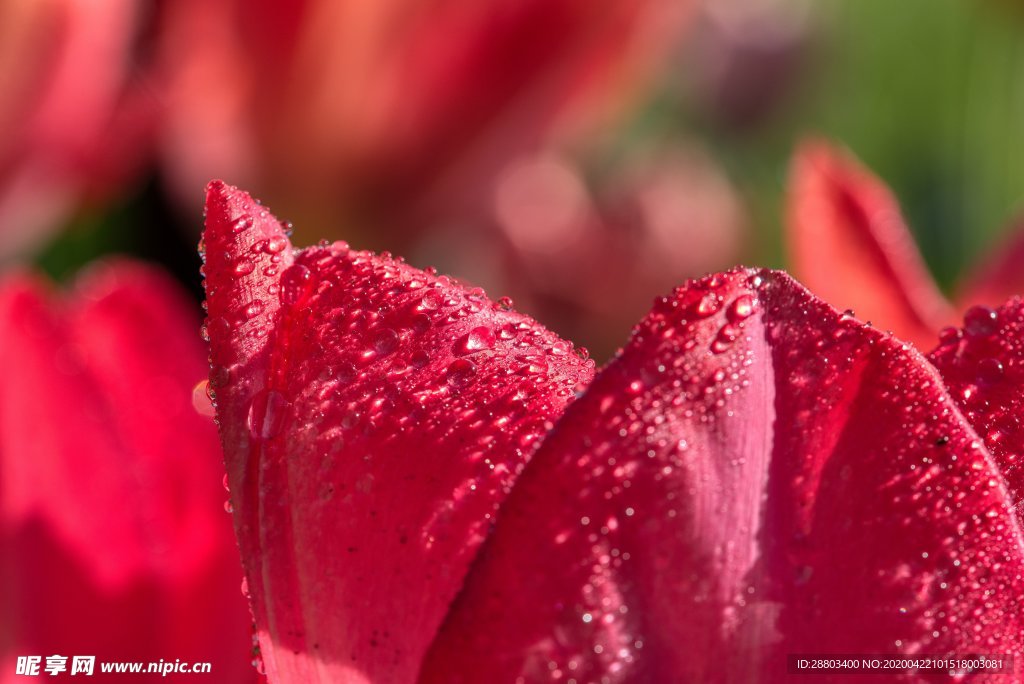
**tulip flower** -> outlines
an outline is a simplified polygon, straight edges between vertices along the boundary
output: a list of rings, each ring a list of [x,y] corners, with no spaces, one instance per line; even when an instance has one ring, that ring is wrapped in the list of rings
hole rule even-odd
[[[957,310],[962,313],[973,305],[997,306],[1015,294],[1024,293],[1024,282],[1019,265],[1024,255],[1024,240],[1020,231],[1012,231],[1008,241],[1000,245],[965,278],[954,302],[947,301],[931,278],[899,208],[898,202],[886,185],[846,151],[819,141],[807,142],[796,154],[791,175],[787,227],[791,266],[796,276],[832,305],[852,308],[859,316],[927,350],[940,329],[955,323]]]
[[[949,379],[911,346],[832,308],[780,271],[738,269],[692,281],[657,302],[613,361],[592,379],[592,365],[538,324],[448,278],[338,243],[294,250],[280,222],[243,192],[215,181],[208,187],[205,243],[212,372],[236,524],[264,664],[271,682],[787,681],[788,656],[801,653],[1008,654],[1024,657],[1024,539],[1019,507],[1020,474],[1012,467],[1017,441],[1011,405],[997,383],[1017,378],[1016,369],[998,378],[988,358],[1012,365],[1021,349],[1022,307],[1016,302],[932,357]],[[979,382],[982,373],[986,399],[962,410],[963,385]],[[1007,430],[1006,439],[986,446],[977,431],[994,425]]]
[[[557,130],[576,132],[609,118],[649,82],[687,24],[694,2],[655,0],[521,0],[481,3],[463,1],[379,0],[372,3],[315,1],[253,4],[231,0],[188,0],[168,5],[159,48],[170,80],[163,146],[168,173],[185,198],[213,175],[230,175],[273,192],[300,224],[321,222],[326,230],[358,231],[369,214],[405,236],[424,221],[406,221],[411,213],[451,222],[452,207],[474,201],[503,162],[533,150]]]
[[[212,421],[193,410],[191,390],[207,369],[192,306],[169,278],[152,268],[129,262],[113,262],[93,267],[66,296],[56,296],[41,278],[25,273],[8,274],[0,284],[0,354],[7,361],[0,389],[0,651],[3,664],[0,681],[15,681],[15,656],[66,656],[96,656],[95,676],[101,678],[99,661],[209,662],[218,682],[252,682],[250,622],[239,587],[240,573],[224,502],[219,450]]]
[[[518,160],[502,171],[495,191],[494,231],[481,231],[478,226],[463,230],[462,239],[445,252],[446,264],[451,264],[460,272],[494,281],[494,270],[500,270],[499,283],[524,309],[544,319],[558,320],[559,332],[586,345],[598,358],[609,358],[656,294],[668,290],[683,277],[718,269],[735,262],[746,232],[744,207],[727,176],[697,144],[674,146],[623,161],[612,176],[596,187],[587,187],[581,170],[562,157],[547,155]],[[502,268],[489,271],[479,252],[501,253]],[[489,237],[496,245],[485,251],[479,245]]]
[[[0,255],[8,255],[40,245],[82,201],[107,196],[112,188],[122,189],[147,156],[158,105],[145,81],[140,55],[135,53],[137,36],[143,29],[143,4],[132,0],[56,0],[43,2],[6,2],[0,5],[0,124],[5,132],[0,142]]]

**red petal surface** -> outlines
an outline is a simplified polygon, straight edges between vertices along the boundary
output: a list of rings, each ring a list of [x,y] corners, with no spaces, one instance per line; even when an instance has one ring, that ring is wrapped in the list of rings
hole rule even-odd
[[[1024,541],[1000,473],[924,358],[895,339],[839,314],[781,273],[737,271],[692,283],[656,306],[621,354],[568,410],[519,479],[430,653],[422,674],[422,682],[539,681],[616,682],[787,682],[787,653],[958,654],[1024,652],[1024,619],[1019,606],[1024,588]]]
[[[1020,268],[1024,260],[1024,216],[1018,218],[1014,226],[1010,228],[1009,235],[985,256],[960,288],[960,295],[958,301],[964,310],[974,305],[998,306],[1014,296],[1024,294],[1024,269]]]
[[[213,370],[236,523],[267,672],[272,682],[410,682],[503,498],[536,444],[574,394],[574,387],[591,379],[593,364],[535,322],[489,302],[483,294],[384,256],[351,251],[341,243],[293,251],[279,222],[239,190],[214,182],[207,195],[206,266]]]
[[[821,142],[808,142],[797,152],[791,176],[787,226],[791,268],[796,276],[814,292],[839,309],[854,309],[858,317],[915,344],[930,346],[938,329],[952,320],[952,312],[927,271],[894,197],[887,187],[848,152]]]
[[[207,372],[194,314],[172,281],[149,268],[125,262],[96,266],[62,302],[50,294],[47,285],[28,275],[9,276],[0,288],[0,354],[7,361],[0,389],[0,607],[0,651],[9,655],[96,655],[98,659],[210,661],[223,682],[253,681],[249,651],[249,615],[237,588],[241,572],[232,543],[230,520],[223,512],[220,451],[212,421],[196,414],[191,405],[192,388]],[[13,675],[13,664],[0,679]]]
[[[963,329],[951,328],[943,331],[940,345],[929,354],[929,358],[942,375],[950,394],[980,436],[1000,467],[1009,489],[1019,519],[1024,524],[1024,473],[1022,457],[1024,453],[1024,305],[1019,298],[1014,298],[997,310],[982,306],[976,306],[966,311]]]

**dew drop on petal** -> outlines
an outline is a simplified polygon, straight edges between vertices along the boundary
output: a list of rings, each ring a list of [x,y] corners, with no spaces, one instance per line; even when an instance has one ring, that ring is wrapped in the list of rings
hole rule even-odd
[[[264,309],[264,303],[260,300],[254,300],[245,308],[244,313],[247,318],[252,318],[261,314]]]
[[[311,270],[302,264],[293,264],[281,275],[281,302],[288,304],[301,304],[311,295],[316,284],[315,276]]]
[[[754,299],[749,295],[741,295],[734,300],[730,305],[728,312],[729,320],[735,323],[743,320],[751,316],[754,311]]]
[[[998,327],[998,316],[996,311],[991,308],[984,306],[973,306],[964,314],[964,331],[969,337],[980,338],[985,338],[990,336],[995,333]]]
[[[980,361],[977,367],[976,376],[979,383],[987,385],[993,385],[1002,380],[1004,371],[1002,363],[997,358],[987,358]]]
[[[431,289],[422,296],[418,307],[423,310],[436,310],[442,306],[442,296],[437,290]]]
[[[701,300],[698,303],[695,310],[696,314],[701,317],[707,317],[717,312],[720,307],[720,303],[717,293],[709,292],[703,296]]]
[[[274,390],[262,390],[254,396],[250,408],[248,419],[248,425],[251,433],[256,439],[267,440],[272,439],[279,434],[286,420],[290,406],[282,394]]]
[[[448,384],[456,388],[463,387],[468,384],[476,372],[476,365],[471,361],[467,359],[457,359],[448,366],[446,373],[446,380]]]
[[[251,228],[254,222],[251,216],[246,215],[236,218],[231,224],[231,230],[234,235],[245,231]]]
[[[286,238],[280,236],[276,236],[266,240],[263,250],[270,254],[276,254],[281,252],[284,250],[288,243]]]
[[[939,333],[939,340],[941,345],[948,345],[959,341],[962,337],[962,332],[957,326],[945,326]]]
[[[399,347],[399,336],[395,331],[389,328],[383,328],[375,333],[373,337],[373,348],[379,354],[383,355],[392,353]]]
[[[458,355],[464,355],[493,348],[495,341],[495,335],[492,329],[486,326],[478,326],[465,335],[456,342],[454,352]]]
[[[192,393],[192,404],[195,411],[200,415],[207,417],[211,417],[215,415],[214,407],[210,395],[211,389],[207,380],[202,380],[194,386]]]

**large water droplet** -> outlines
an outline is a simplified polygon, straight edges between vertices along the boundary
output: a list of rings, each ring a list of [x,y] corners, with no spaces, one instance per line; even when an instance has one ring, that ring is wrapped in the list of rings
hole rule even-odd
[[[973,306],[964,314],[964,331],[969,337],[982,338],[988,337],[995,333],[998,327],[998,317],[996,311],[986,306]]]
[[[252,318],[261,314],[264,309],[264,303],[260,300],[254,300],[245,308],[244,313],[247,318]]]
[[[274,390],[265,389],[255,395],[250,406],[248,425],[251,433],[256,439],[269,440],[278,435],[283,427],[289,412],[290,405],[282,394]]]
[[[231,222],[231,230],[233,234],[237,234],[249,229],[253,226],[253,219],[249,216],[240,216]]]
[[[233,270],[235,275],[246,275],[253,272],[254,266],[253,261],[245,257],[240,257],[235,263]]]
[[[735,322],[741,321],[751,316],[754,311],[754,299],[749,295],[741,295],[732,302],[728,310],[728,316],[730,321]]]
[[[696,314],[701,317],[706,317],[711,315],[718,311],[721,305],[718,295],[710,291],[702,297],[695,309]]]
[[[493,348],[495,341],[495,334],[491,328],[484,326],[480,326],[475,328],[458,340],[455,346],[454,352],[458,355],[464,355]]]
[[[426,310],[437,310],[442,304],[442,296],[436,289],[431,289],[423,295],[420,301],[419,308]]]
[[[399,336],[395,331],[389,328],[383,328],[375,333],[373,337],[373,345],[374,349],[377,353],[382,355],[389,354],[395,351],[399,345]]]
[[[467,359],[457,359],[450,364],[446,372],[446,381],[452,386],[458,388],[463,387],[468,384],[476,372],[476,365],[471,361]]]
[[[1002,381],[1004,370],[1003,364],[997,359],[993,358],[987,358],[982,360],[978,364],[976,374],[978,382],[988,385],[992,385]]]
[[[207,417],[211,417],[215,415],[215,409],[210,395],[211,389],[207,380],[202,380],[194,386],[192,393],[192,404],[195,411],[200,415]]]
[[[305,301],[312,293],[316,285],[316,280],[312,270],[301,264],[294,264],[284,271],[281,277],[281,301],[287,304],[299,304]]]
[[[276,236],[266,241],[264,248],[267,253],[272,254],[276,254],[282,252],[288,244],[286,237]]]

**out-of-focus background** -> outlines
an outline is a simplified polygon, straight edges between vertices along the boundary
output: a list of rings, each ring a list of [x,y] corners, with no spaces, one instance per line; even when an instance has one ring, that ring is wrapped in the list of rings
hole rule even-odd
[[[511,295],[519,307],[605,360],[656,296],[693,275],[739,263],[784,266],[780,222],[787,165],[795,144],[805,134],[821,134],[847,144],[895,189],[933,273],[947,287],[975,253],[1005,229],[1024,194],[1024,13],[1019,3],[990,0],[712,0],[520,1],[396,0],[369,3],[95,0],[6,1],[0,11],[0,237],[4,261],[30,261],[60,279],[107,252],[130,253],[165,265],[199,297],[196,243],[204,183],[215,176],[247,188],[295,227],[297,243],[343,238],[356,247],[387,250],[484,286],[492,296]]]
[[[62,0],[0,0],[0,354],[6,367],[0,385],[0,682],[14,677],[14,657],[95,652],[102,659],[187,658],[215,661],[217,682],[254,679],[240,568],[230,536],[230,494],[221,487],[220,454],[202,384],[206,353],[199,338],[202,291],[196,247],[202,225],[203,187],[213,177],[246,188],[293,226],[296,245],[343,238],[357,248],[384,250],[484,287],[590,351],[599,364],[611,356],[656,297],[695,275],[740,264],[787,267],[783,217],[790,161],[799,141],[817,135],[847,146],[893,188],[938,285],[949,291],[979,253],[1008,231],[1024,204],[1024,5],[1015,0]],[[142,259],[156,270],[130,266],[96,266],[116,254]],[[39,273],[67,286],[70,295],[56,295]]]

